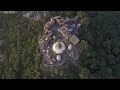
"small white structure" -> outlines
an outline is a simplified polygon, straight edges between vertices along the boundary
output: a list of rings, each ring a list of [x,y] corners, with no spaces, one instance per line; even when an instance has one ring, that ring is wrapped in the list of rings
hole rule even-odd
[[[73,28],[69,28],[70,33],[72,30],[73,32]]]
[[[45,52],[45,49],[43,49],[43,52]]]
[[[49,53],[49,50],[47,48],[46,52]]]
[[[53,64],[52,60],[51,62],[50,60],[50,64]]]
[[[55,43],[54,43],[52,48],[53,50],[56,54],[60,54],[63,53],[64,49],[65,51],[65,46],[63,42],[57,42]]]
[[[50,21],[55,22],[54,18],[53,17],[49,19],[52,20]]]
[[[59,62],[61,59],[61,55],[57,55],[56,58]]]
[[[82,25],[80,24],[81,23],[77,24],[77,28],[78,28]]]
[[[48,28],[44,27],[44,31],[45,30]]]
[[[68,48],[69,52],[72,48],[72,44],[69,44]]]
[[[53,37],[54,41],[56,38],[55,34]]]
[[[8,14],[15,13],[15,11],[3,11],[3,13]]]

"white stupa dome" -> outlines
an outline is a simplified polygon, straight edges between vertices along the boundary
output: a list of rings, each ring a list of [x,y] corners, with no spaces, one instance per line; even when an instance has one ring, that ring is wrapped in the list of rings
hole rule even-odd
[[[56,54],[60,54],[63,53],[64,49],[65,51],[65,46],[63,42],[57,42],[53,44],[53,50]]]

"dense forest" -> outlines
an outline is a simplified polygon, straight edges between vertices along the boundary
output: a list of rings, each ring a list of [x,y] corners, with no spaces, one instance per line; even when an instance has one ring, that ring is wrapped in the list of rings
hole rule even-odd
[[[6,14],[0,13],[0,59],[0,72],[0,79],[119,79],[120,77],[120,11],[49,11],[46,15],[41,18],[42,20],[37,21],[26,18],[19,15],[13,14]],[[45,22],[52,17],[59,15],[63,17],[67,17],[71,18],[77,16],[81,18],[81,27],[79,30],[79,37],[80,41],[77,46],[79,48],[80,52],[80,57],[77,63],[78,63],[81,68],[79,69],[73,65],[69,62],[63,66],[59,67],[45,67],[42,63],[42,57],[38,48],[38,36],[42,34],[43,32],[43,28],[44,22]],[[39,11],[39,13],[42,17],[43,13],[43,12]]]

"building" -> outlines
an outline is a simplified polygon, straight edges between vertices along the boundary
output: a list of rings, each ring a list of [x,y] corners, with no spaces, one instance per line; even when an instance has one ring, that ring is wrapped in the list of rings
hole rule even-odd
[[[52,18],[54,20],[55,20],[56,23],[60,25],[62,25],[63,21],[61,17],[60,16],[57,16]]]
[[[72,48],[72,44],[69,44],[68,48],[69,52]]]
[[[43,48],[44,50],[45,46],[47,46],[51,39],[53,34],[53,32],[49,31],[46,33],[44,33],[40,40],[38,42],[42,50]]]
[[[68,28],[64,26],[58,29],[58,30],[67,40],[71,35],[71,34],[68,29]]]
[[[56,58],[59,62],[61,59],[61,55],[57,55]]]
[[[45,48],[44,41],[39,40],[38,42],[41,49],[44,49]]]
[[[79,39],[74,35],[72,35],[69,39],[69,41],[75,45],[79,42]]]
[[[79,40],[75,35],[71,35],[71,34],[67,27],[64,26],[58,29],[58,31],[67,39],[72,43],[75,45],[79,42]]]
[[[53,25],[55,22],[53,19],[52,20],[46,23],[45,22],[44,28],[50,29]]]

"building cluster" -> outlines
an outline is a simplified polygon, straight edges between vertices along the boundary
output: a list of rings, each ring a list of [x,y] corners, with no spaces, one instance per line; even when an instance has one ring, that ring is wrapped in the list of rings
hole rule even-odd
[[[41,16],[38,11],[0,11],[0,13],[9,14],[17,14],[26,18],[28,18],[32,20],[38,21],[41,20]],[[45,10],[44,12],[46,13]]]
[[[32,19],[33,20],[37,21],[41,19],[41,17],[37,11],[24,11],[23,13],[22,11],[22,16],[28,18]]]
[[[1,13],[8,14],[12,14],[17,12],[14,11],[0,11]]]
[[[77,51],[77,48],[76,50],[75,46],[79,41],[79,40],[76,36],[74,32],[79,29],[81,24],[80,23],[80,18],[76,17],[77,18],[69,19],[70,18],[63,19],[62,17],[58,16],[54,17],[52,17],[50,21],[44,24],[44,32],[40,38],[39,37],[38,42],[40,49],[41,53],[42,51],[43,60],[44,64],[51,65],[63,65],[67,59],[67,58],[71,59],[70,58],[75,61],[78,57],[75,56]]]

